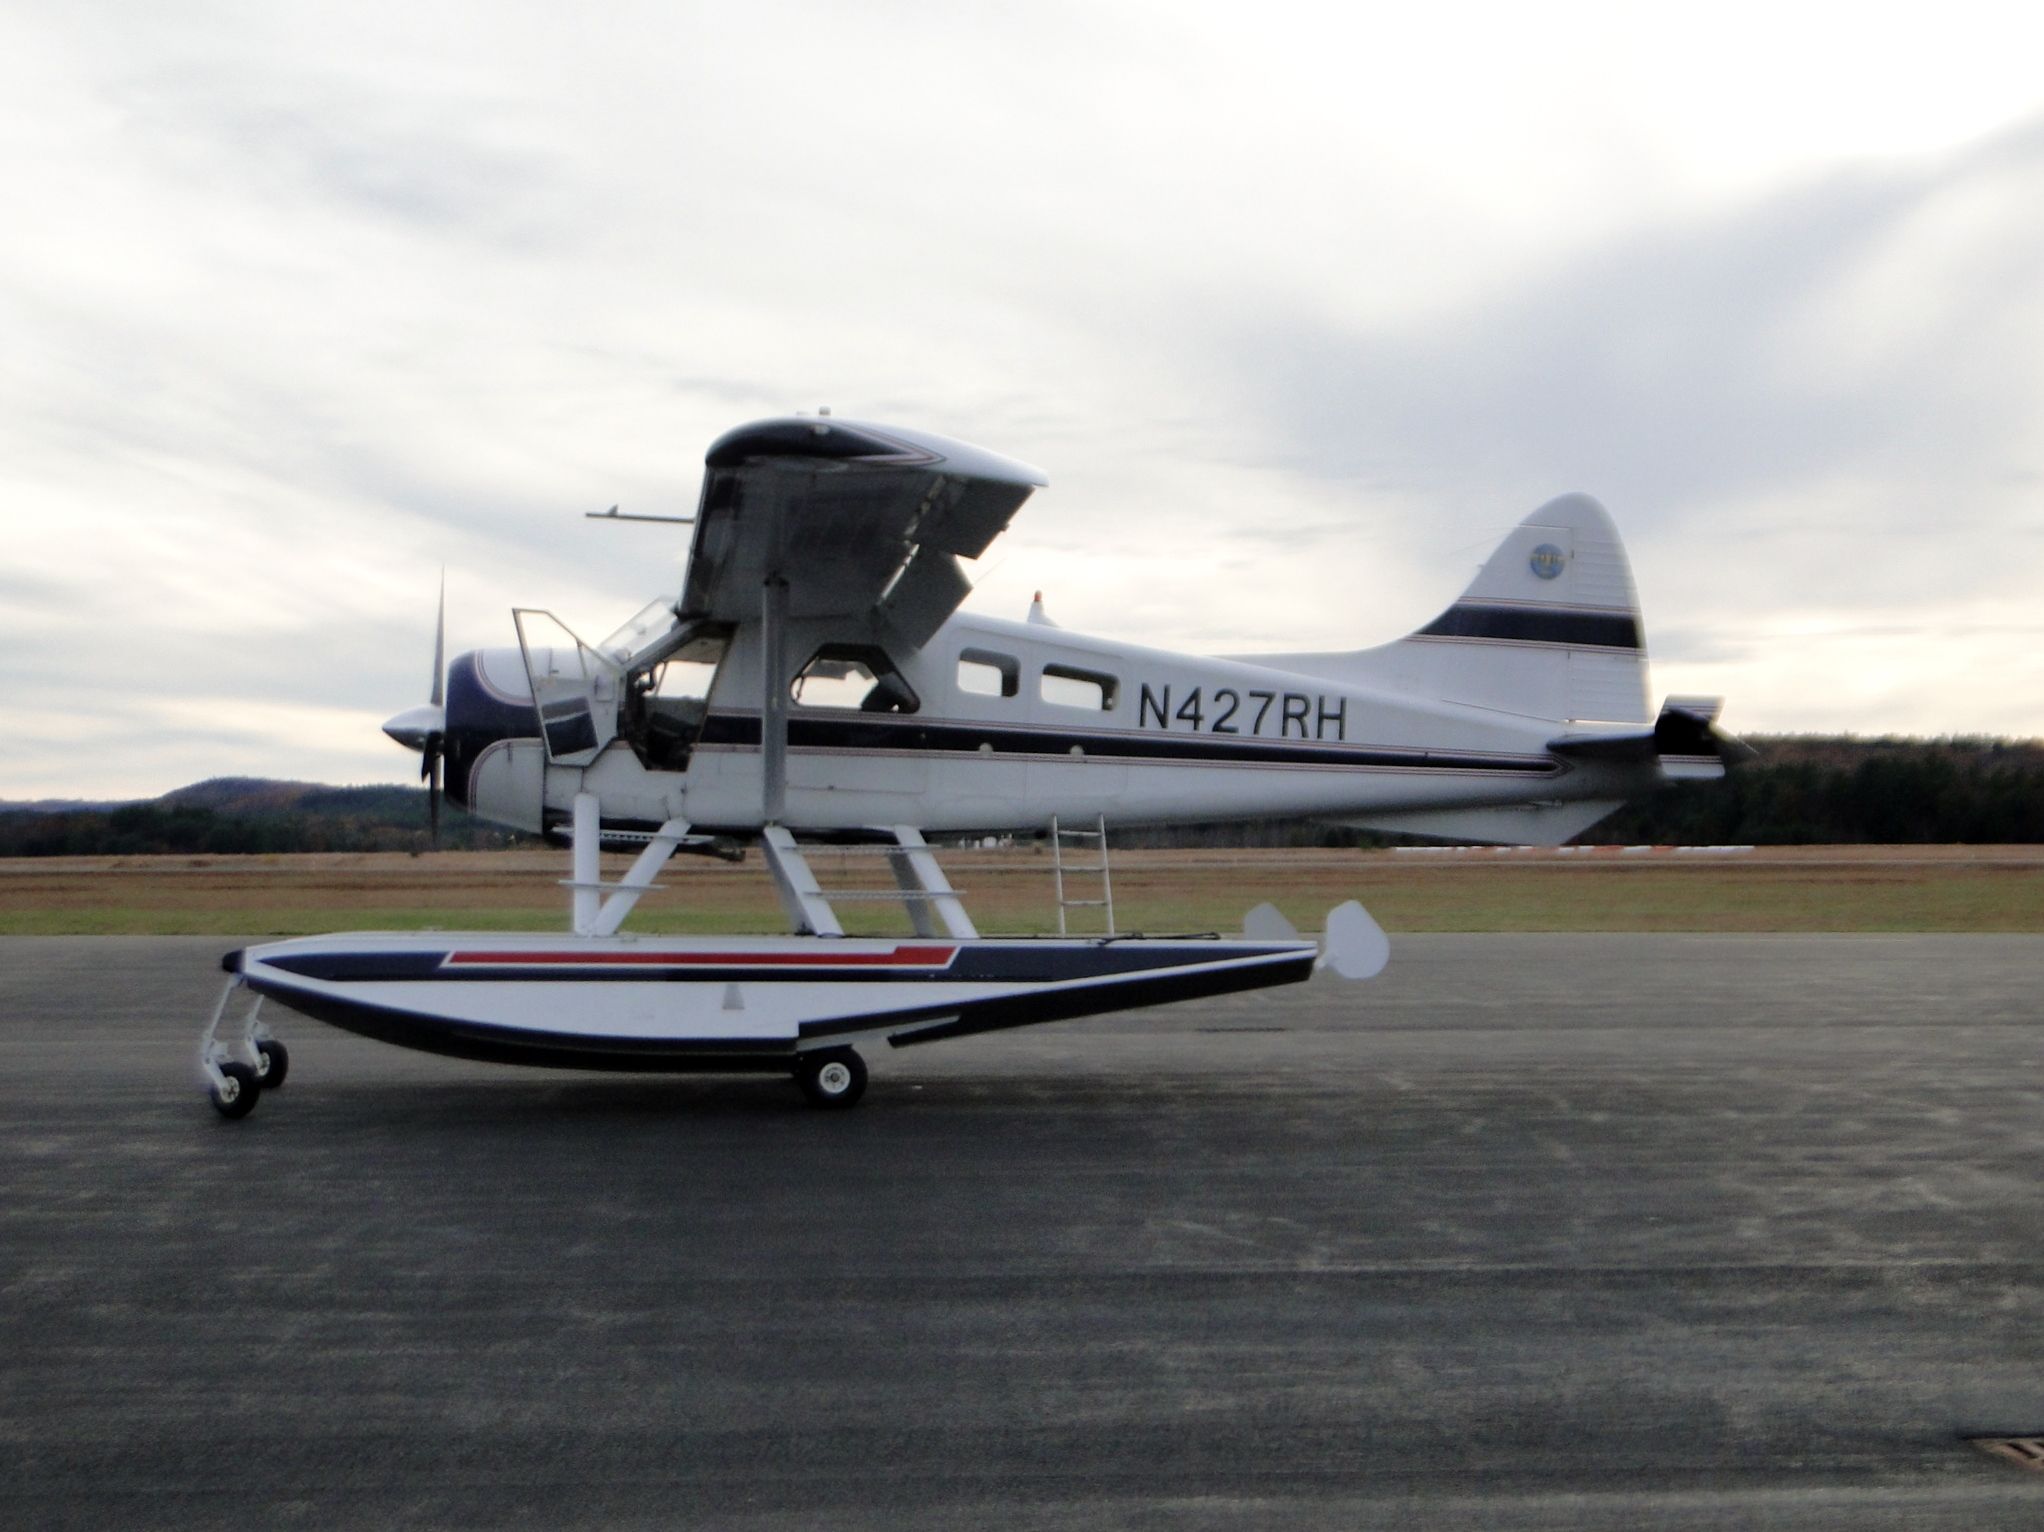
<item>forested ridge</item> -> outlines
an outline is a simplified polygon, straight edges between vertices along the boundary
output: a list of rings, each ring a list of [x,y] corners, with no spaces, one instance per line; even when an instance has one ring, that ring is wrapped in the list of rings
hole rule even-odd
[[[2044,742],[1961,737],[1936,739],[1775,736],[1749,739],[1759,755],[1719,782],[1678,784],[1621,810],[1580,838],[1588,844],[1763,844],[2044,843]],[[0,856],[191,854],[420,850],[428,846],[425,791],[396,785],[352,787],[233,778],[211,780],[142,803],[0,806]],[[1297,821],[1257,820],[1115,834],[1117,845],[1371,845],[1406,840]],[[533,838],[484,824],[451,807],[443,807],[440,845],[449,850],[531,845]]]
[[[1578,838],[1584,844],[1983,844],[2044,842],[2044,742],[1969,737],[1873,738],[1795,735],[1748,738],[1758,755],[1720,781],[1676,784],[1623,808]],[[1407,843],[1419,838],[1381,835],[1301,821],[1259,820],[1227,825],[1200,825],[1117,833],[1115,844],[1156,846],[1375,845]]]
[[[429,845],[425,788],[385,785],[351,787],[226,777],[182,788],[153,800],[116,804],[10,806],[0,802],[0,856],[302,853],[306,852],[420,850]],[[493,827],[443,803],[439,844],[442,849],[484,849],[534,843],[534,838]]]
[[[1815,844],[2044,843],[2044,742],[1959,737],[1927,740],[1777,736],[1749,740],[1760,755],[1717,782],[1675,785],[1620,811],[1581,838],[1588,843],[1726,844]]]

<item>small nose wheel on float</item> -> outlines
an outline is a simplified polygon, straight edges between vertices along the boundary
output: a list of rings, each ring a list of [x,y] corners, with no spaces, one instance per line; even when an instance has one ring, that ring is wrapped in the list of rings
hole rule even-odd
[[[826,1108],[848,1108],[856,1104],[864,1092],[867,1082],[867,1068],[856,1051],[848,1047],[835,1047],[803,1053],[796,1064],[795,1077],[805,1095],[813,1105]]]
[[[243,986],[239,975],[227,981],[201,1039],[199,1065],[213,1105],[222,1117],[232,1120],[243,1118],[253,1111],[264,1091],[277,1089],[283,1084],[289,1067],[289,1052],[283,1043],[271,1036],[260,1016],[261,996],[256,996],[242,1019],[239,1037],[225,1041],[220,1036],[221,1026],[235,991]]]

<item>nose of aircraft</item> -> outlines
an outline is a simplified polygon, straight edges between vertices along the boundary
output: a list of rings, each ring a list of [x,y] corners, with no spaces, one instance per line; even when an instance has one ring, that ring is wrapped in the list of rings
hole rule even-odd
[[[413,706],[387,720],[382,727],[385,734],[399,744],[414,751],[425,752],[433,735],[445,734],[445,710],[437,701]]]

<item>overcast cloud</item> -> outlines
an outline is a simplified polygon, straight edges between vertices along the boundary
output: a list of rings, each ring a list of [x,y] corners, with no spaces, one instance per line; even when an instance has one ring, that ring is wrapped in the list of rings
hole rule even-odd
[[[413,764],[376,726],[426,692],[435,583],[447,568],[452,646],[510,642],[509,606],[545,605],[593,637],[680,580],[672,529],[589,526],[585,509],[685,510],[709,440],[740,420],[814,406],[956,434],[1042,467],[1053,481],[983,562],[974,607],[1018,616],[1037,587],[1065,625],[1186,648],[1359,647],[1431,618],[1512,522],[1563,489],[1597,493],[1627,534],[1662,691],[1724,693],[1736,729],[2044,733],[2044,375],[2044,28],[2019,7],[1714,7],[1707,37],[1633,7],[1341,10],[1093,3],[1068,6],[444,6],[14,6],[0,21],[0,157],[14,213],[0,251],[0,642],[6,646],[0,797],[146,795],[217,773],[402,781]]]

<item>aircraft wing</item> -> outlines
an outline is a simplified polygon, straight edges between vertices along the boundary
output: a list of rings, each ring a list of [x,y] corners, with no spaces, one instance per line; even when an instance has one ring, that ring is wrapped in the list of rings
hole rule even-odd
[[[936,435],[825,417],[799,417],[751,423],[728,432],[711,445],[679,614],[683,617],[735,622],[760,617],[763,583],[774,573],[787,582],[786,615],[791,618],[875,615],[904,644],[920,647],[950,615],[971,588],[958,558],[980,556],[1034,489],[1048,482],[1036,469]]]

